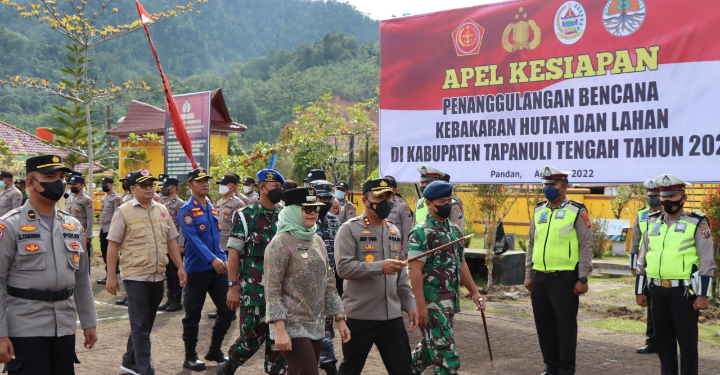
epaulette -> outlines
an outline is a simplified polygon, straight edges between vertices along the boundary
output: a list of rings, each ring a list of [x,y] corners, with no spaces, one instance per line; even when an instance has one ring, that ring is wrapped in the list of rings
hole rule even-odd
[[[664,212],[663,210],[660,210],[652,212],[647,216],[652,217],[657,217],[663,214]]]
[[[14,214],[18,214],[21,210],[22,206],[14,209],[13,209],[5,214],[1,217],[0,216],[0,220],[4,220],[14,215]]]
[[[647,208],[648,208],[648,206],[645,206],[641,207],[639,210],[638,208],[638,212],[643,210]]]
[[[702,220],[702,219],[706,218],[706,216],[705,214],[698,211],[693,211],[688,215],[693,216],[694,216]]]
[[[548,201],[543,201],[538,203],[537,202],[536,207],[539,207],[543,205],[547,204]]]
[[[572,200],[569,200],[568,203],[573,205],[581,209],[586,208],[586,207],[583,203],[576,201]]]
[[[56,210],[66,215],[70,215],[70,213],[65,211],[61,209],[58,209]]]

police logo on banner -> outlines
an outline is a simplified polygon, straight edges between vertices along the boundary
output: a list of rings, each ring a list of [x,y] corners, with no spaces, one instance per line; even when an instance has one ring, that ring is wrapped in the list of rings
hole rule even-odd
[[[604,8],[603,17],[603,21],[606,29],[611,35],[623,37],[630,35],[637,31],[644,22],[646,15],[646,7],[643,0],[609,0]]]
[[[541,30],[535,21],[531,19],[527,21],[528,15],[521,6],[519,9],[519,13],[515,15],[515,19],[518,22],[508,24],[505,29],[502,36],[502,44],[504,49],[509,52],[512,52],[520,50],[533,50],[538,47],[541,41]]]
[[[556,36],[560,42],[566,45],[574,44],[580,40],[585,30],[587,21],[585,11],[581,4],[575,1],[567,1],[557,11],[554,24]]]

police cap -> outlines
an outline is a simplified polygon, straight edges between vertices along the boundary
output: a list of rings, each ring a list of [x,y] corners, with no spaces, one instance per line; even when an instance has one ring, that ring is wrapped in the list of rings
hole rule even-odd
[[[390,180],[391,182],[391,187],[393,188],[397,188],[397,183],[394,177],[389,175],[387,176],[385,176],[385,178]]]
[[[655,185],[660,187],[660,196],[671,196],[681,191],[684,191],[686,185],[690,185],[677,177],[673,175],[669,174],[662,174],[655,179]]]
[[[660,189],[655,183],[655,179],[649,179],[645,181],[644,181],[643,185],[647,190],[647,195],[650,196],[656,196],[660,195]]]
[[[256,184],[256,182],[255,178],[248,176],[249,177],[245,177],[242,181],[242,184],[245,185],[251,184],[254,185]]]
[[[444,173],[436,168],[425,164],[423,164],[419,166],[418,165],[417,170],[420,174],[420,182],[434,181],[440,179],[444,176]]]
[[[558,169],[548,165],[545,165],[539,172],[542,177],[543,183],[547,184],[551,184],[563,180],[567,181],[567,177],[571,173],[559,170]]]
[[[324,171],[320,169],[313,169],[308,171],[307,176],[303,181],[308,183],[313,181],[320,180],[325,180],[327,179],[325,171]]]
[[[192,181],[201,180],[207,178],[211,178],[213,177],[209,176],[204,168],[197,168],[193,170],[189,172],[188,172],[186,176],[188,181]]]
[[[85,184],[86,181],[84,177],[82,176],[76,176],[74,175],[70,177],[67,183],[72,185],[73,184]]]
[[[239,182],[238,181],[237,177],[233,174],[228,174],[223,175],[223,176],[218,182],[217,180],[217,184],[221,185],[225,185],[229,183],[233,183],[237,184]]]
[[[349,186],[347,182],[343,181],[338,181],[335,185],[336,188],[340,188],[346,190],[346,191],[349,190]]]
[[[324,180],[317,180],[310,183],[310,187],[313,187],[316,191],[316,195],[319,197],[325,197],[332,196],[333,185],[329,182]]]
[[[41,155],[39,156],[32,157],[26,160],[26,172],[28,173],[32,172],[47,173],[51,173],[59,170],[68,173],[73,172],[69,167],[64,166],[62,157],[57,155]],[[12,174],[10,174],[9,178],[12,178]],[[6,171],[2,172],[11,173]],[[7,175],[2,177],[8,177]]]
[[[15,184],[18,184],[25,185],[26,183],[24,179],[19,179],[15,181]]]
[[[379,178],[377,179],[371,179],[367,181],[363,184],[363,194],[368,193],[366,192],[371,192],[375,195],[380,195],[386,192],[392,192],[391,185],[391,181],[386,178]]]
[[[114,184],[114,182],[115,182],[113,178],[109,177],[105,176],[107,177],[103,177],[100,181],[101,184],[109,183]]]
[[[178,187],[180,182],[178,179],[170,177],[166,177],[162,183],[161,187],[168,187],[173,185],[177,187],[177,185]]]

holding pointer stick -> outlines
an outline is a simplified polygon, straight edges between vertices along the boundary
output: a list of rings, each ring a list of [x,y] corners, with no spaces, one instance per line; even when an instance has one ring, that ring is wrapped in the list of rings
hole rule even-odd
[[[470,234],[451,242],[445,244],[434,249],[428,251],[421,254],[408,259],[404,262],[408,263],[412,262],[443,249],[460,242],[473,236],[475,234]]]

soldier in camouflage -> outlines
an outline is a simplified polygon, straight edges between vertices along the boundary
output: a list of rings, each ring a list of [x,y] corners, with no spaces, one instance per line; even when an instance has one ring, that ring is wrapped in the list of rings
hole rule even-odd
[[[453,330],[453,316],[460,311],[459,287],[461,282],[470,292],[478,310],[484,310],[485,306],[464,259],[464,247],[460,242],[448,248],[419,259],[410,263],[410,278],[419,316],[419,324],[424,338],[412,352],[413,370],[416,374],[422,374],[427,367],[434,365],[434,374],[458,374],[460,363],[456,348]],[[436,181],[427,186],[423,193],[429,212],[425,220],[416,225],[409,237],[409,256],[413,257],[462,237],[462,231],[448,219],[453,209],[452,184],[444,181]]]
[[[237,211],[233,215],[231,234],[228,243],[229,256],[228,274],[231,285],[227,295],[227,304],[230,309],[240,308],[240,335],[236,338],[229,351],[230,361],[217,365],[216,374],[234,374],[236,370],[251,358],[265,342],[265,372],[269,374],[282,374],[286,372],[287,365],[279,350],[273,350],[269,334],[269,326],[264,320],[266,310],[264,292],[264,253],[265,249],[276,233],[276,225],[281,208],[277,205],[282,196],[282,187],[285,181],[281,174],[271,169],[265,169],[256,173],[260,197],[258,201]]]
[[[323,180],[317,180],[310,183],[310,186],[315,189],[318,201],[324,204],[319,213],[317,221],[317,235],[321,237],[325,244],[331,269],[332,269],[336,279],[336,286],[339,296],[342,296],[342,280],[337,276],[334,253],[334,244],[336,235],[341,225],[337,217],[330,212],[333,205],[333,186],[330,182]],[[337,361],[334,350],[332,340],[334,338],[333,317],[329,316],[325,318],[325,336],[321,343],[321,351],[319,361],[320,368],[325,370],[328,375],[338,374],[336,365]]]

